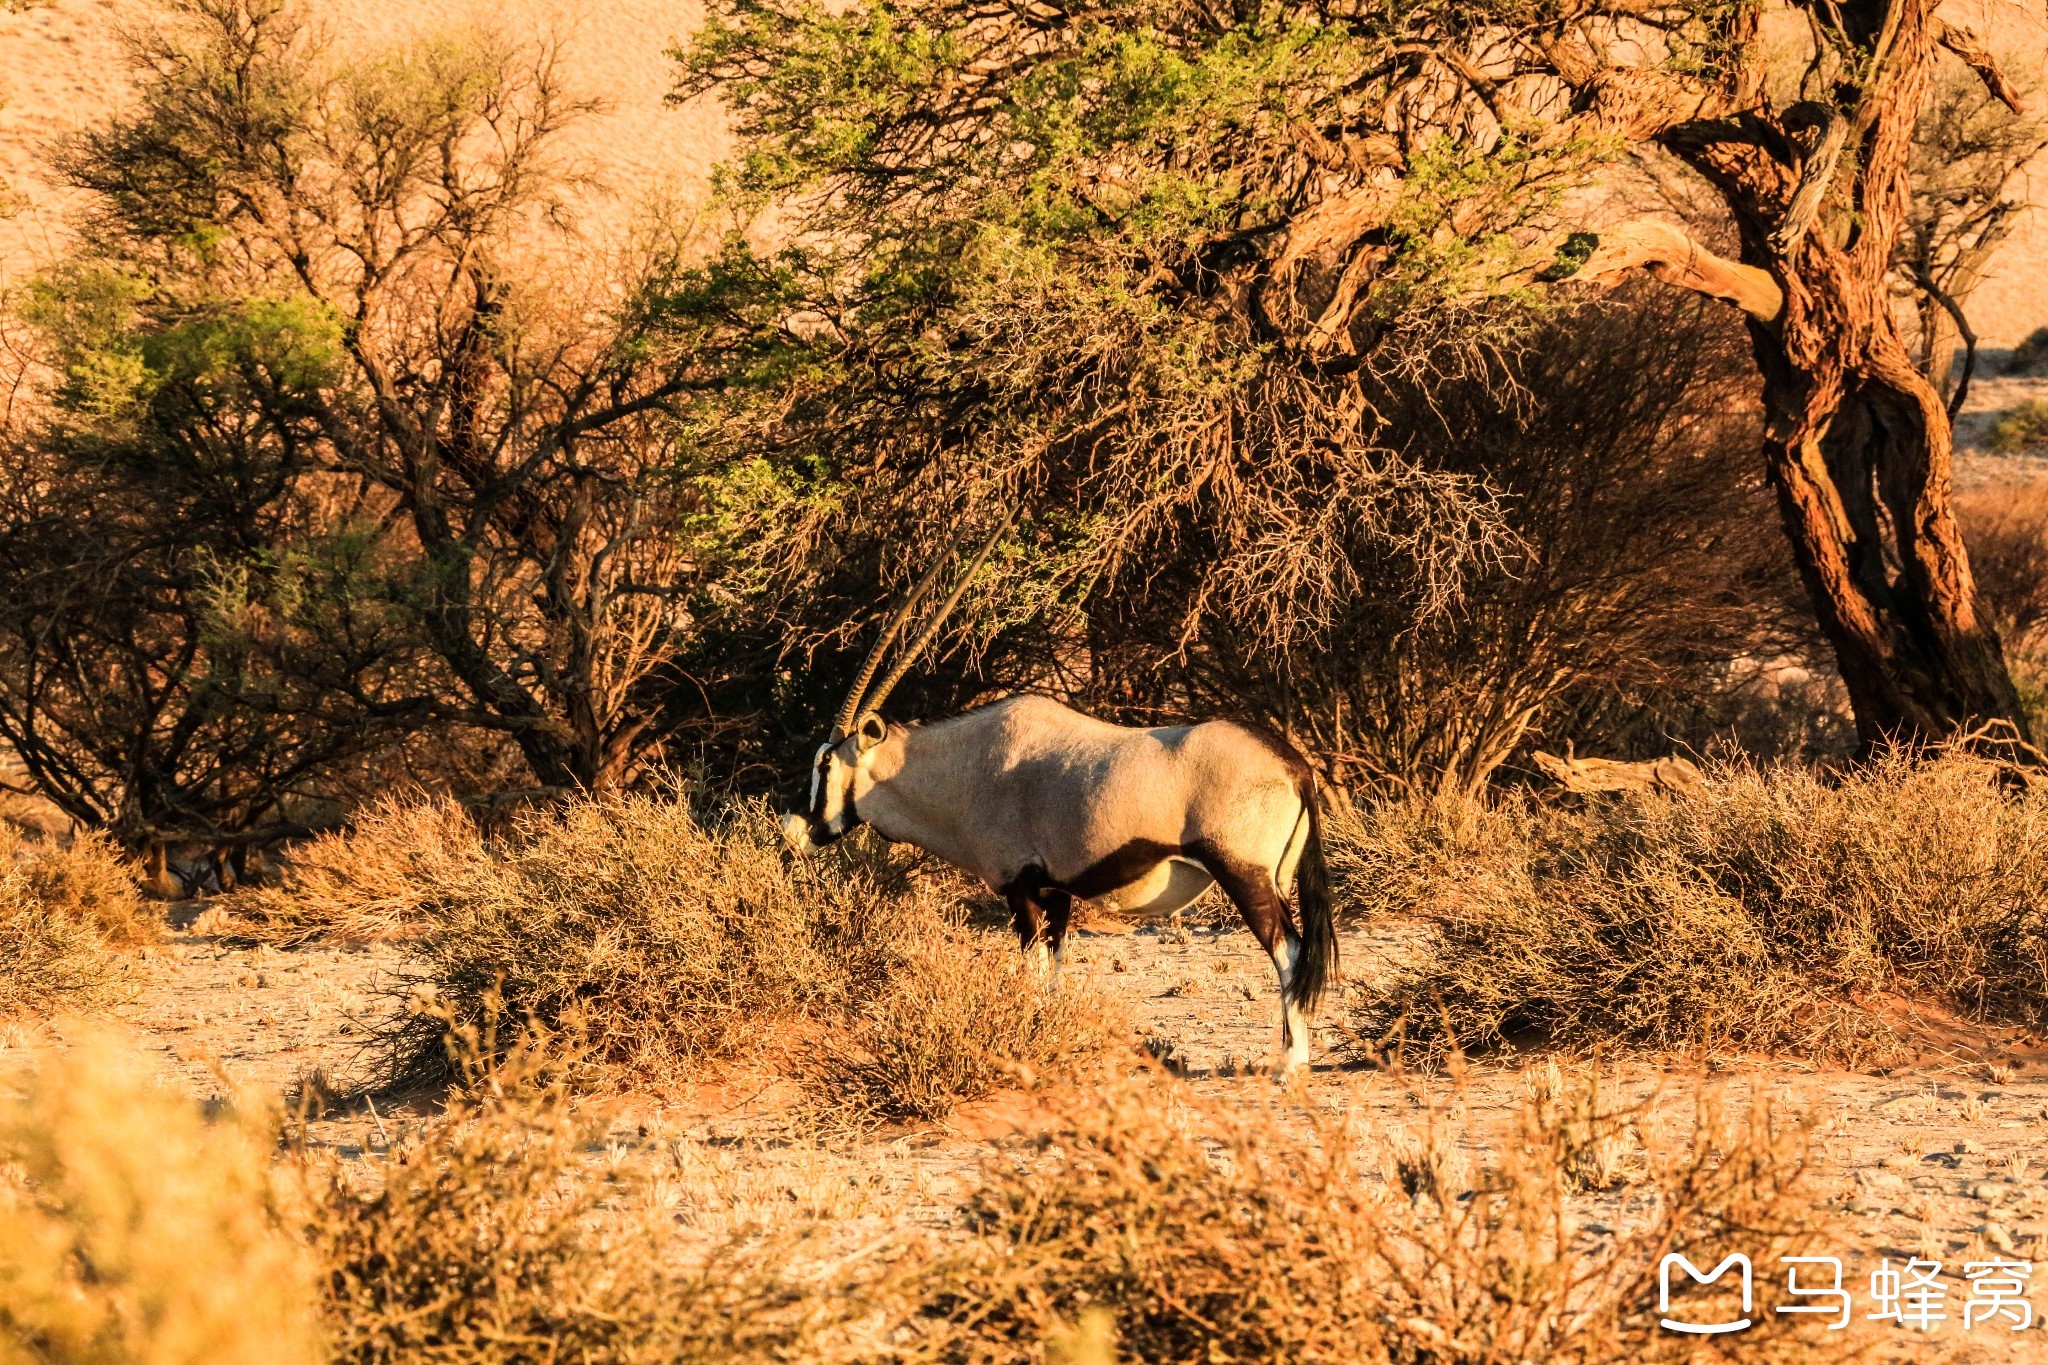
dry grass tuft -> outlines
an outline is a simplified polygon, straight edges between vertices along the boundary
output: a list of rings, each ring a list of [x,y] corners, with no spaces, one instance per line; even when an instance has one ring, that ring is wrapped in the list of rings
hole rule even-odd
[[[53,913],[96,927],[112,942],[126,946],[156,942],[162,935],[162,919],[142,898],[129,861],[111,838],[98,831],[83,831],[66,844],[46,840],[24,844],[17,853],[14,866],[27,896]]]
[[[2005,792],[1992,764],[1951,753],[1924,761],[1894,754],[1831,783],[1806,769],[1719,765],[1700,792],[1682,799],[1644,798],[1568,811],[1515,802],[1495,807],[1381,807],[1335,829],[1336,862],[1354,886],[1374,888],[1363,912],[1405,911],[1433,918],[1440,932],[1430,952],[1401,981],[1365,1002],[1355,1021],[1368,1040],[1417,1042],[1434,1054],[1530,1035],[1574,1048],[1611,1038],[1660,1048],[1735,1047],[1864,1059],[1896,1045],[1890,1024],[1858,1002],[1870,991],[1916,992],[1978,1016],[2048,1024],[2048,791]]]
[[[153,941],[161,933],[157,919],[141,899],[126,862],[109,839],[97,833],[83,833],[67,846],[48,841],[23,844],[10,864],[0,868],[0,1016],[90,1010],[124,999],[132,982],[130,964],[114,949]]]
[[[282,948],[321,938],[352,944],[405,939],[421,931],[426,903],[446,884],[486,859],[488,850],[468,812],[454,800],[393,796],[359,809],[347,830],[318,836],[292,849],[280,885],[243,888],[225,899],[222,906],[240,922],[235,930]]]
[[[681,801],[632,798],[580,801],[522,826],[510,846],[459,867],[419,893],[417,1006],[392,1026],[393,1083],[443,1077],[449,1027],[474,1038],[500,1003],[512,1016],[581,1039],[586,1076],[656,1083],[688,1077],[713,1060],[745,1058],[802,1073],[826,1120],[859,1126],[890,1119],[933,1119],[1010,1081],[1076,1074],[1127,1036],[1128,1024],[1098,993],[1079,984],[1056,996],[1030,976],[1014,952],[979,942],[956,925],[947,895],[915,883],[908,864],[868,841],[849,841],[806,863],[788,858],[770,814],[753,804],[701,816]]]
[[[18,1015],[45,1015],[59,1010],[84,1011],[115,1002],[125,994],[126,963],[114,952],[102,934],[89,925],[51,911],[27,895],[14,877],[0,872],[0,1019]]]
[[[449,1362],[459,1365],[506,1365],[536,1361],[636,1362],[787,1359],[807,1335],[816,1309],[780,1278],[781,1259],[756,1234],[731,1239],[694,1265],[678,1265],[655,1221],[616,1213],[617,1206],[647,1203],[626,1198],[618,1176],[595,1171],[586,1153],[601,1146],[602,1116],[578,1108],[553,1076],[560,1056],[529,1036],[497,1058],[487,1049],[459,1052],[465,1082],[427,1140],[414,1140],[392,1153],[375,1192],[359,1192],[341,1165],[307,1163],[305,1232],[323,1267],[326,1324],[333,1360],[368,1365]]]
[[[994,1164],[968,1207],[978,1236],[969,1250],[935,1258],[907,1277],[897,1321],[918,1343],[904,1354],[960,1362],[1016,1359],[1113,1335],[1122,1359],[1199,1365],[1218,1360],[1495,1361],[1611,1362],[1682,1357],[1691,1345],[1655,1328],[1657,1258],[1672,1250],[1709,1265],[1737,1244],[1758,1261],[1820,1245],[1828,1233],[1807,1210],[1807,1127],[1760,1100],[1737,1122],[1713,1099],[1701,1101],[1689,1141],[1646,1167],[1645,1190],[1610,1240],[1579,1235],[1571,1207],[1573,1138],[1533,1105],[1524,1110],[1518,1138],[1465,1188],[1427,1179],[1406,1190],[1367,1174],[1384,1149],[1337,1118],[1211,1107],[1167,1080],[1087,1096],[1034,1162]],[[1857,1347],[1762,1317],[1741,1343],[1745,1359],[1846,1359]]]
[[[278,1228],[262,1136],[233,1121],[208,1122],[197,1106],[153,1081],[141,1056],[109,1035],[66,1029],[74,1047],[48,1060],[21,1100],[0,1105],[0,1156],[15,1164],[21,1180],[0,1179],[0,1359],[45,1365],[290,1365],[324,1359],[311,1313],[316,1277],[304,1250]]]
[[[427,891],[417,951],[424,964],[415,988],[434,1005],[399,1022],[393,1036],[400,1076],[427,1078],[442,1070],[443,1012],[461,1028],[481,1027],[498,999],[514,1017],[583,1038],[589,1062],[641,1080],[681,1076],[708,1059],[761,1051],[785,1027],[809,1017],[842,1017],[881,993],[901,943],[945,929],[935,899],[918,895],[888,857],[849,849],[809,866],[790,863],[766,812],[748,805],[702,821],[682,802],[631,798],[580,801],[524,825],[518,845],[459,870]]]
[[[1133,1029],[1121,1006],[1087,983],[1067,980],[1056,991],[1040,980],[1014,948],[977,941],[954,929],[902,946],[890,967],[886,985],[856,1016],[847,1033],[822,1036],[803,1065],[815,1103],[830,1116],[849,1121],[934,1120],[1005,1085],[1034,1083],[1042,1076],[1069,1076],[1083,1071],[1130,1040]]]

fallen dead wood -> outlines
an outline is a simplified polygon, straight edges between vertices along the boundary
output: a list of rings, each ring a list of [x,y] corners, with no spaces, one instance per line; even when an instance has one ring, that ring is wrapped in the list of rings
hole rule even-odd
[[[1538,750],[1533,756],[1538,769],[1570,791],[1578,793],[1645,792],[1684,795],[1698,788],[1706,780],[1698,767],[1684,757],[1670,756],[1649,761],[1630,762],[1597,758],[1580,758],[1568,753],[1562,757]]]

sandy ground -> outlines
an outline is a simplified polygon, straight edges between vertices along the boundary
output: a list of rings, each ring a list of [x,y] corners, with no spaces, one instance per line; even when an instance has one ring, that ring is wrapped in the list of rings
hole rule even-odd
[[[1627,1057],[1608,1075],[1647,1105],[1643,1128],[1653,1147],[1684,1128],[1701,1084],[1723,1086],[1738,1106],[1766,1093],[1813,1113],[1819,1130],[1817,1194],[1842,1216],[1844,1281],[1867,1312],[1863,1288],[1882,1259],[1941,1261],[1952,1306],[1968,1297],[1964,1262],[2048,1256],[2048,1053],[2035,1038],[1923,1020],[1923,1051],[1912,1066],[1857,1073],[1731,1056],[1681,1062]],[[743,1223],[810,1213],[839,1220],[849,1241],[910,1223],[942,1234],[957,1226],[956,1204],[984,1162],[1045,1122],[1040,1104],[1024,1094],[997,1095],[933,1127],[886,1131],[868,1139],[820,1140],[792,1119],[790,1084],[740,1068],[620,1102],[599,1163],[636,1165],[653,1175],[635,1187],[675,1217],[681,1237],[710,1236]],[[394,950],[242,948],[184,928],[140,961],[147,985],[123,1014],[168,1081],[203,1099],[221,1096],[227,1082],[277,1091],[319,1072],[336,1079],[362,1073],[365,1026],[386,1009],[405,962]],[[1068,967],[1124,997],[1155,1049],[1171,1056],[1196,1094],[1227,1102],[1269,1100],[1275,1000],[1271,969],[1242,928],[1148,928],[1079,934]],[[1338,1064],[1329,1048],[1339,1030],[1322,1026],[1317,1066],[1297,1099],[1383,1130],[1438,1125],[1458,1138],[1476,1168],[1503,1135],[1525,1091],[1524,1058],[1475,1065],[1460,1083]],[[414,1101],[316,1122],[310,1135],[373,1183],[381,1154],[433,1119],[432,1105]],[[2007,1332],[1981,1323],[1965,1334],[1956,1312],[1932,1337],[1887,1330],[1891,1355],[1908,1360],[2048,1360],[2048,1331]],[[1342,946],[1350,978],[1368,982],[1415,941],[1416,925],[1347,931]],[[1579,1235],[1597,1242],[1642,1212],[1626,1193],[1585,1198]],[[20,1063],[56,1039],[20,1034],[0,1062]],[[2048,1312],[2048,1267],[2038,1302]]]

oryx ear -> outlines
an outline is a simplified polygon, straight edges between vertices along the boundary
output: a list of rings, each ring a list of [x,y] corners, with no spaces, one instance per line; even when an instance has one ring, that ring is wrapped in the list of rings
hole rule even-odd
[[[867,712],[859,721],[856,728],[857,748],[861,753],[865,753],[880,743],[887,736],[888,730],[887,722],[874,712]]]

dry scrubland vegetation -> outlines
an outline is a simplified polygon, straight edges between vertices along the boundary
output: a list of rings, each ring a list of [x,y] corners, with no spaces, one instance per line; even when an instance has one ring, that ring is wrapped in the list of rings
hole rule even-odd
[[[1608,1039],[1662,1049],[1726,1048],[1868,1061],[1897,1045],[1880,997],[1890,991],[1938,1001],[1965,1014],[2042,1028],[2048,1008],[2048,790],[2006,790],[2009,773],[1991,762],[1953,754],[1927,763],[1897,754],[1833,777],[1794,767],[1719,765],[1697,795],[1581,810],[1510,801],[1497,807],[1384,806],[1366,812],[1340,843],[1340,864],[1387,909],[1424,913],[1439,925],[1439,939],[1405,985],[1363,1011],[1362,1032],[1375,1041],[1401,1037],[1429,1048],[1492,1046],[1513,1035],[1583,1047]]]
[[[1750,42],[1747,5],[1686,10],[1682,69],[1617,69],[1543,16],[1443,0],[1278,26],[1210,6],[723,6],[663,77],[731,118],[730,222],[621,199],[598,234],[573,211],[605,197],[583,155],[604,112],[551,39],[482,23],[341,47],[310,11],[267,0],[175,0],[124,46],[132,97],[48,158],[89,226],[5,299],[0,457],[0,731],[36,789],[88,832],[20,846],[0,870],[0,1027],[62,1036],[0,1090],[0,1362],[880,1360],[1656,1361],[1693,1347],[1654,1328],[1654,1265],[1664,1251],[1832,1249],[1847,1202],[1815,1172],[1819,1120],[1761,1094],[1625,1100],[1588,1056],[1889,1062],[1922,1019],[2048,1026],[2048,788],[1961,746],[1887,754],[1883,736],[2048,716],[2048,492],[1992,489],[1946,504],[1948,319],[2010,224],[2012,174],[2048,137],[1931,41],[1872,51],[1862,5],[1829,6],[1789,49]],[[1327,824],[1350,920],[1414,931],[1355,975],[1327,1030],[1357,1074],[1219,1099],[1140,1050],[1123,965],[1044,991],[956,877],[859,837],[804,865],[785,859],[759,794],[801,770],[876,607],[970,526],[1011,527],[902,700],[918,715],[1029,686],[1132,723],[1225,712],[1274,721],[1360,804]],[[258,847],[288,841],[285,872],[206,909],[208,943],[370,948],[402,963],[352,1075],[308,1070],[287,1103],[229,1084],[202,1110],[79,1017],[167,972],[129,861],[148,846]],[[1739,174],[1713,162],[1719,213],[1787,235],[1774,266],[1828,306],[1781,317],[1737,269],[1756,326],[1663,286],[1551,294],[1615,250],[1565,220],[1623,146],[1677,178],[1703,147],[1660,119],[1705,100],[1762,100]],[[919,1136],[1018,1110],[940,1216],[836,1216],[825,1199],[726,1215],[709,1163],[633,1128],[633,1106],[699,1086],[777,1096],[776,1142],[857,1169]],[[1845,53],[1885,131],[1785,223],[1777,190],[1805,125],[1763,73]],[[1566,743],[1621,756],[1726,749],[1693,795],[1564,804],[1513,787],[1517,756]],[[1468,1130],[1463,1077],[1544,1043],[1501,1130]],[[1726,1349],[1752,1359],[1826,1359],[1864,1344],[1768,1318]],[[1779,530],[1758,457],[1859,517]],[[361,1162],[318,1137],[337,1112],[384,1130],[392,1102],[411,1107]],[[1514,115],[1563,121],[1509,138],[1496,95],[1531,82],[1567,97]],[[1400,1120],[1360,1118],[1356,1076],[1399,1088]],[[1921,304],[1912,375],[1885,281]],[[2037,446],[2044,413],[2019,407],[1993,442]],[[1776,433],[1838,434],[1823,471]],[[1521,73],[1489,95],[1462,74],[1500,60]],[[1961,600],[1961,525],[1983,600]],[[1499,51],[1457,56],[1505,15]],[[1894,624],[1877,650],[1844,621]]]
[[[406,1131],[370,1175],[297,1140],[303,1121],[252,1095],[210,1116],[147,1079],[108,1035],[51,1055],[0,1124],[13,1166],[0,1218],[0,1339],[25,1360],[203,1360],[232,1321],[309,1358],[361,1361],[1528,1359],[1610,1361],[1684,1354],[1652,1318],[1655,1258],[1740,1237],[1758,1258],[1838,1237],[1811,1162],[1809,1120],[1760,1096],[1732,1107],[1705,1091],[1685,1123],[1658,1122],[1575,1064],[1534,1066],[1509,1134],[1473,1150],[1437,1091],[1403,1124],[1373,1125],[1286,1093],[1218,1103],[1142,1060],[1108,983],[1042,992],[1005,941],[961,922],[959,883],[860,840],[811,866],[784,861],[760,807],[627,797],[584,801],[484,837],[433,802],[390,804],[352,835],[324,841],[284,883],[226,901],[218,929],[257,938],[401,941],[414,956],[410,1001],[384,1039],[379,1079],[446,1086],[447,1108]],[[1360,1046],[1402,1020],[1413,1059],[1540,1029],[1570,1055],[1604,1042],[1859,1056],[1888,1045],[1884,991],[2035,1024],[2044,1000],[2037,928],[2048,908],[2042,793],[2005,789],[1982,759],[1887,760],[1828,783],[1799,768],[1715,767],[1698,796],[1587,805],[1386,806],[1332,829],[1351,916],[1419,915],[1437,933],[1407,970],[1352,1000]],[[710,1198],[683,1163],[655,1173],[606,1163],[608,1113],[622,1094],[722,1074],[790,1077],[811,1139],[859,1153],[876,1125],[934,1121],[998,1089],[1032,1091],[1045,1117],[1036,1132],[993,1148],[950,1223],[853,1232],[816,1213],[684,1228],[671,1211]],[[106,852],[89,844],[24,862],[25,897],[79,925],[104,916]],[[1857,1341],[1750,1334],[1743,1358],[1826,1359]],[[1619,1200],[1621,1235],[1589,1244],[1573,1199]]]
[[[114,1039],[89,1036],[0,1111],[0,1136],[15,1164],[0,1200],[0,1358],[45,1362],[351,1361],[998,1360],[1616,1360],[1681,1356],[1645,1314],[1656,1256],[1673,1249],[1700,1254],[1737,1229],[1762,1252],[1803,1248],[1826,1230],[1809,1214],[1803,1122],[1759,1104],[1738,1122],[1708,1104],[1681,1138],[1624,1176],[1596,1154],[1629,1119],[1536,1083],[1501,1162],[1478,1169],[1450,1156],[1436,1134],[1375,1134],[1280,1103],[1222,1110],[1153,1075],[1070,1098],[1044,1141],[991,1159],[953,1231],[896,1233],[847,1255],[829,1227],[791,1218],[684,1246],[645,1189],[592,1168],[598,1128],[523,1050],[468,1068],[466,1085],[426,1140],[392,1155],[373,1191],[315,1155],[268,1156],[278,1121],[256,1105],[212,1116],[150,1082]],[[1566,1198],[1591,1183],[1626,1179],[1645,1216],[1639,1231],[1593,1254],[1576,1244]],[[1847,1357],[1845,1345],[1770,1329],[1744,1343],[1756,1359]]]
[[[128,966],[113,950],[151,941],[161,921],[146,910],[127,861],[106,836],[88,832],[65,846],[49,843],[23,843],[0,871],[0,1017],[79,1009],[109,1003],[121,995]]]

